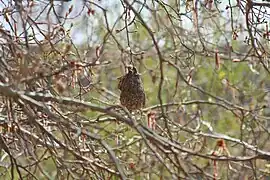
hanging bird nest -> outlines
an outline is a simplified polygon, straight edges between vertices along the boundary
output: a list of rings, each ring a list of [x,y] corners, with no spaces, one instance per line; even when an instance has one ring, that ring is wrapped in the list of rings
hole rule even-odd
[[[126,107],[129,111],[133,110],[137,110],[145,106],[145,93],[143,88],[143,84],[141,78],[139,73],[138,75],[137,69],[134,67],[129,66],[128,68],[128,72],[126,74],[119,78],[118,89],[120,89],[121,92],[120,97],[120,101],[122,105]]]

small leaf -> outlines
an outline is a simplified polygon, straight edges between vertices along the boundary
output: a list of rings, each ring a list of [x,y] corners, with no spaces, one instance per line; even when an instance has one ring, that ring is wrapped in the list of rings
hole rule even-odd
[[[220,57],[217,49],[215,53],[215,58],[216,70],[219,70],[220,68]]]

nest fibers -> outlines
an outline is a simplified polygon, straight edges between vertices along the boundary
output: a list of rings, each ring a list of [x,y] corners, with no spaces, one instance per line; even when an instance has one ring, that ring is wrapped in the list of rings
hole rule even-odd
[[[129,111],[133,110],[137,110],[145,106],[145,93],[143,88],[143,84],[141,78],[139,73],[138,75],[137,69],[134,67],[128,67],[128,73],[119,78],[118,88],[121,90],[120,99],[121,104],[126,107]]]

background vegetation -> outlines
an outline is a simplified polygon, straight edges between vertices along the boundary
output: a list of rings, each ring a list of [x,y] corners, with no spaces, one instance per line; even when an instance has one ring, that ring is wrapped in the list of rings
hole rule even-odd
[[[29,0],[18,1],[2,0],[0,4],[1,9],[0,46],[0,118],[1,122],[0,147],[0,179],[266,179],[270,177],[270,123],[269,32],[269,12],[270,2],[264,2],[248,0],[165,0],[116,0],[112,1],[100,0],[63,1]],[[126,73],[125,68],[128,64],[135,66],[141,74],[147,99],[146,106],[140,111],[129,112],[119,101],[118,78]]]

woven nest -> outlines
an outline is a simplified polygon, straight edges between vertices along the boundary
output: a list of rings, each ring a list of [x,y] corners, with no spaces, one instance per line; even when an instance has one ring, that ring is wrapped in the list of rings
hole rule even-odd
[[[140,76],[138,73],[136,68],[134,67],[128,67],[128,73],[127,73],[123,76],[119,78],[118,88],[121,90],[120,99],[121,104],[131,111],[132,110],[137,110],[145,106],[145,93],[143,87],[142,81]]]

